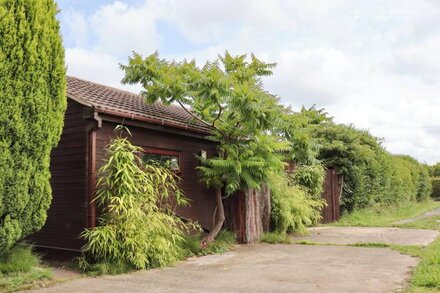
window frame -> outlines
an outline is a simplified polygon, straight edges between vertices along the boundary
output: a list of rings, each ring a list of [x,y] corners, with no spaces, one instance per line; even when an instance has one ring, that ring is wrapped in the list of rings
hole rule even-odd
[[[171,171],[180,177],[182,177],[183,172],[182,155],[182,151],[164,149],[149,147],[141,147],[142,151],[142,155],[149,154],[159,155],[168,156],[174,156],[178,158],[178,162],[179,170],[172,170],[171,168]]]

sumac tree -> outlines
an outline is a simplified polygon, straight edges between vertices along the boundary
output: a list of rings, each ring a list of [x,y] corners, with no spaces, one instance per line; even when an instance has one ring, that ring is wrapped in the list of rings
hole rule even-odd
[[[157,53],[144,58],[136,52],[129,60],[128,65],[120,65],[126,73],[122,83],[141,84],[144,89],[141,93],[150,103],[160,101],[166,104],[177,103],[196,119],[212,128],[212,139],[219,143],[217,156],[205,159],[201,158],[200,170],[204,182],[209,186],[214,188],[217,207],[217,219],[210,233],[201,243],[210,243],[219,232],[225,219],[222,198],[247,188],[258,188],[266,181],[271,170],[279,170],[283,168],[283,158],[279,151],[289,146],[271,133],[275,125],[282,123],[281,108],[278,99],[264,90],[261,78],[270,74],[275,65],[262,62],[252,55],[249,59],[246,55],[233,57],[227,52],[212,62],[208,62],[201,68],[197,67],[194,61],[172,62],[160,59]]]

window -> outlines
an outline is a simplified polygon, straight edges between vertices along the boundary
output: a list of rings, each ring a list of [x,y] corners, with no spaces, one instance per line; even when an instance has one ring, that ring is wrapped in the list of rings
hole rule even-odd
[[[158,164],[162,166],[168,167],[171,170],[175,172],[181,172],[179,154],[178,152],[169,151],[153,149],[144,149],[144,153],[141,154],[141,158],[144,163],[153,164]]]

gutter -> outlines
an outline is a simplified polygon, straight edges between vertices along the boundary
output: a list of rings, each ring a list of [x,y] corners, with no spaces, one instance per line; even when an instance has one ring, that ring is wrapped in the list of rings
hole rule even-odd
[[[96,227],[96,203],[95,199],[96,187],[96,131],[102,127],[102,120],[99,116],[94,107],[92,107],[92,112],[91,118],[97,123],[88,131],[88,182],[88,214],[87,225],[89,229]]]
[[[93,109],[94,112],[99,113],[107,114],[115,116],[149,123],[159,125],[185,130],[189,132],[197,133],[205,135],[211,135],[212,133],[211,131],[199,129],[196,127],[190,127],[187,125],[181,125],[174,123],[166,121],[163,119],[155,119],[133,114],[125,113],[118,111],[111,110],[102,108],[98,108],[94,105],[81,99],[81,98],[75,96],[69,93],[67,97],[83,105]]]
[[[187,125],[181,125],[174,123],[169,122],[164,120],[165,119],[154,119],[137,115],[110,110],[100,108],[102,109],[96,109],[97,112],[112,115],[139,121],[147,122],[153,124],[170,127],[172,128],[176,128],[188,131],[207,135],[212,134],[212,132],[206,130],[198,129],[194,127],[190,127]]]

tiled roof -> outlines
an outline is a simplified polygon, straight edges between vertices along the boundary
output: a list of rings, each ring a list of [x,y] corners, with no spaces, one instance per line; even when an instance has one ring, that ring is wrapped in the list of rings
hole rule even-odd
[[[69,76],[67,78],[67,96],[72,99],[89,106],[93,106],[97,112],[104,113],[135,120],[187,130],[191,132],[203,133],[206,134],[210,132],[210,127],[195,119],[183,109],[179,106],[175,105],[166,106],[159,102],[152,104],[147,104],[144,97],[133,93],[103,85]]]

